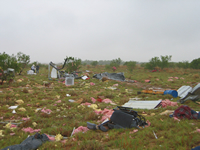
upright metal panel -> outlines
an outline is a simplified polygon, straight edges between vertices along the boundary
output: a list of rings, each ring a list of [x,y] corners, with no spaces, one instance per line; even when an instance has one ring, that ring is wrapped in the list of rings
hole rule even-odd
[[[188,93],[192,91],[192,87],[188,86],[185,86],[185,85],[181,87],[177,90],[178,94],[179,97],[184,98]]]

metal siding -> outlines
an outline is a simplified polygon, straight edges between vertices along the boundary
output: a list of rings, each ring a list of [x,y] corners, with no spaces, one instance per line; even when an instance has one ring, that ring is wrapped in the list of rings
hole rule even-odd
[[[185,86],[185,85],[181,87],[177,90],[178,94],[179,97],[184,98],[188,93],[192,91],[192,87],[188,86]]]
[[[163,100],[149,101],[141,101],[129,100],[128,102],[121,106],[125,107],[129,107],[137,109],[155,109],[157,105],[158,106],[161,102]]]
[[[199,83],[192,89],[191,93],[195,95],[200,95],[200,83]]]

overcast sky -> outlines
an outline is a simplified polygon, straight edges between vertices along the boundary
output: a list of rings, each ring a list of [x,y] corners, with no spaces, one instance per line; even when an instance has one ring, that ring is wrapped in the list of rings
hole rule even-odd
[[[0,53],[5,52],[8,54],[16,54],[20,52],[30,55],[31,62],[36,61],[41,63],[58,62],[64,62],[64,58],[67,56],[77,57],[83,60],[110,60],[120,58],[124,61],[130,61],[147,62],[153,57],[158,57],[168,55],[172,55],[172,62],[187,61],[191,62],[192,60],[200,57],[200,0],[0,0]]]

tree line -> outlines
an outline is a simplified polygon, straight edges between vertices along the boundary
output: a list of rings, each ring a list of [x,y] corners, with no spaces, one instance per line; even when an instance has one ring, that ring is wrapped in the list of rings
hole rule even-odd
[[[72,57],[67,57],[64,59],[68,58],[68,60],[66,64],[67,68],[65,71],[68,72],[72,72],[77,70],[81,68],[81,66],[88,65],[90,65],[94,67],[98,65],[104,65],[106,69],[110,69],[117,68],[121,65],[127,66],[127,68],[131,73],[136,66],[136,64],[140,64],[140,66],[150,70],[157,68],[163,69],[166,68],[176,68],[174,67],[187,69],[188,68],[196,69],[200,69],[200,58],[195,59],[190,62],[186,61],[178,62],[171,62],[172,55],[161,56],[159,57],[154,57],[149,60],[149,62],[143,63],[138,62],[134,61],[124,61],[119,58],[111,60],[99,60],[101,61],[87,60],[83,61],[79,59]],[[21,52],[18,52],[17,55],[9,55],[4,52],[0,54],[0,71],[5,70],[8,68],[14,68],[17,73],[21,74],[25,67],[34,64],[38,64],[41,66],[47,66],[44,64],[42,64],[38,62],[34,62],[30,64],[30,56],[25,54]]]

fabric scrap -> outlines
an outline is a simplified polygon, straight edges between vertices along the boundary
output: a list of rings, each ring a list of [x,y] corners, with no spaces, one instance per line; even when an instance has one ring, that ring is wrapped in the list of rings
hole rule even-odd
[[[95,85],[95,83],[91,82],[90,81],[90,85],[93,86]]]
[[[91,97],[92,102],[95,103],[97,100],[95,98]]]
[[[41,129],[33,129],[30,127],[26,127],[28,128],[23,128],[22,131],[32,133],[41,131]]]
[[[26,110],[26,109],[22,107],[17,110],[25,112]]]
[[[23,121],[26,121],[30,119],[31,118],[22,118]]]
[[[194,110],[193,112],[192,109],[186,105],[183,105],[179,107],[174,111],[173,116],[174,117],[176,117],[182,119],[187,119],[185,118],[190,119],[198,119],[198,112],[197,114]]]
[[[109,110],[109,109],[104,108],[104,110],[99,111],[95,110],[95,112],[97,115],[102,114],[103,114],[103,115],[100,121],[102,122],[108,118],[110,118],[112,115],[114,111],[113,109]]]
[[[59,100],[57,101],[55,102],[57,103],[61,103],[63,101]]]
[[[24,101],[20,99],[21,100],[16,100],[16,103],[21,104],[25,103],[24,102]]]
[[[81,126],[79,127],[78,128],[74,130],[73,134],[80,133],[78,132],[83,132],[83,133],[88,131],[89,129],[86,127]]]
[[[87,102],[86,102],[81,104],[82,105],[86,105],[87,106],[92,104]]]
[[[3,132],[3,130],[0,130],[0,137],[4,137]]]
[[[163,99],[161,103],[162,107],[166,108],[168,106],[178,106],[177,102],[172,102],[168,99],[164,100]]]
[[[46,109],[46,107],[45,107],[40,111],[47,114],[50,114],[52,111],[50,109]]]
[[[138,129],[135,129],[132,131],[128,133],[131,134],[138,132]]]
[[[58,134],[55,136],[55,140],[58,141],[62,140],[63,138],[64,137],[60,134]]]

